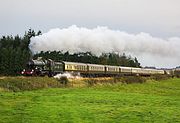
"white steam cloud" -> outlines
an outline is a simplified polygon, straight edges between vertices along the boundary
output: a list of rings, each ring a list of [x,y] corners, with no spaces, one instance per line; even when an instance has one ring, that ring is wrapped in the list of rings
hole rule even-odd
[[[99,55],[102,53],[116,52],[130,54],[139,58],[140,62],[142,62],[142,65],[153,66],[168,67],[178,65],[180,64],[180,37],[173,37],[166,40],[161,38],[153,37],[150,34],[142,32],[138,34],[130,34],[122,31],[109,29],[106,27],[98,27],[93,29],[81,28],[78,27],[74,25],[67,28],[60,29],[58,28],[49,30],[50,31],[39,36],[31,37],[30,48],[34,54],[41,51],[69,51],[70,53],[91,51],[93,54]],[[167,59],[163,63],[155,60],[159,59]]]

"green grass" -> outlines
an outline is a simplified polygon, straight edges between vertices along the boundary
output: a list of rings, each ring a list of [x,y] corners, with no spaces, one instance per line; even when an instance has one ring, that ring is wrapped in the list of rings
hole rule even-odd
[[[174,78],[175,79],[164,80],[159,82],[155,81],[149,81],[145,83],[123,84],[122,83],[112,84],[97,85],[92,87],[74,88],[48,88],[39,90],[18,92],[6,92],[2,89],[0,89],[0,122],[3,123],[57,123],[61,122],[76,123],[128,123],[145,123],[143,122],[152,123],[176,123],[180,122],[180,79]]]

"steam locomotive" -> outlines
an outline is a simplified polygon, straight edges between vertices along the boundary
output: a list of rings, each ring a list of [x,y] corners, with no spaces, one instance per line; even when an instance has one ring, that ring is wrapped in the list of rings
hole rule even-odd
[[[21,73],[22,75],[39,76],[43,76],[47,75],[49,76],[53,76],[57,74],[66,72],[70,72],[74,74],[79,74],[82,76],[90,77],[91,76],[96,77],[107,76],[111,76],[130,75],[137,75],[144,76],[159,75],[168,74],[172,75],[175,73],[180,73],[180,69],[176,70],[160,70],[156,69],[140,68],[129,67],[115,66],[106,65],[90,64],[85,63],[69,62],[64,61],[56,62],[50,59],[46,60],[41,59],[43,58],[39,58],[35,60],[30,60],[27,64],[27,69],[24,69]]]

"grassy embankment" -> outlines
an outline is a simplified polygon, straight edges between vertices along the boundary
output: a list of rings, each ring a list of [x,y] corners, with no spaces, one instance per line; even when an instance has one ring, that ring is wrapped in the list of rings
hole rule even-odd
[[[54,122],[73,122],[75,123],[80,122],[84,123],[85,122],[107,122],[111,123],[114,122],[137,123],[141,122],[170,123],[180,122],[180,79],[175,78],[173,79],[163,80],[159,81],[149,80],[145,83],[141,83],[127,84],[123,83],[109,84],[97,84],[96,86],[79,88],[48,88],[49,87],[56,87],[51,83],[58,84],[56,80],[49,78],[26,78],[30,81],[44,81],[45,84],[43,86],[47,88],[45,89],[29,91],[13,92],[7,92],[4,87],[0,89],[0,122],[4,123],[15,122],[19,123],[23,122],[24,123]],[[5,78],[0,80],[0,83],[4,83],[4,81],[11,83],[11,81],[17,81],[10,78]],[[23,79],[24,82],[27,79]],[[35,87],[33,83],[33,87]]]

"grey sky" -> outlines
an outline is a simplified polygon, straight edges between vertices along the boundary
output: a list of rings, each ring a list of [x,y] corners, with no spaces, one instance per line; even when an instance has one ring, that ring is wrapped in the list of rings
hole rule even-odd
[[[180,0],[0,0],[0,18],[1,16],[0,25],[0,35],[14,34],[22,34],[31,27],[33,29],[37,30],[41,30],[46,33],[49,29],[59,27],[61,28],[70,26],[74,24],[80,26],[91,28],[98,26],[107,26],[112,29],[116,29],[127,32],[132,33],[147,32],[154,36],[168,38],[166,37],[180,36]]]

